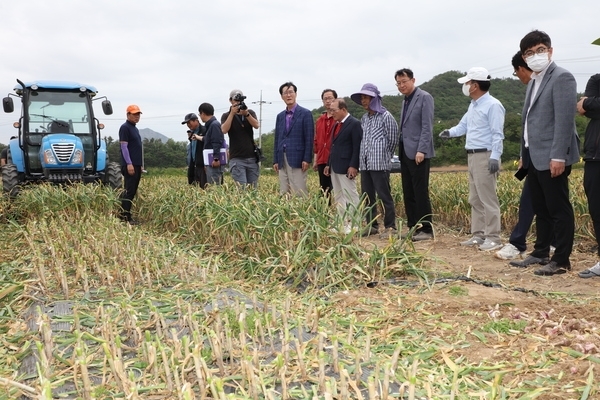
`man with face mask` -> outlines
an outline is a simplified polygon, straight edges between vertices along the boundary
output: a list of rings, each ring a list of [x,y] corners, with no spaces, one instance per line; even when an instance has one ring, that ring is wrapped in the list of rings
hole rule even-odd
[[[537,234],[534,250],[522,263],[528,265],[527,258],[533,258],[545,264],[533,273],[537,275],[550,275],[561,274],[571,269],[569,258],[572,250],[574,235],[574,213],[569,198],[569,184],[568,177],[571,171],[571,165],[579,160],[579,140],[575,125],[575,115],[577,108],[577,94],[576,81],[571,73],[555,64],[552,60],[551,38],[544,32],[535,30],[524,36],[520,43],[520,48],[526,63],[533,71],[532,78],[528,85],[522,117],[524,131],[521,146],[522,166],[528,170],[527,183],[531,193],[536,222]],[[556,250],[548,262],[551,242],[555,236]]]
[[[488,93],[491,83],[491,77],[486,69],[481,67],[474,67],[469,70],[466,76],[459,78],[457,82],[463,84],[462,89],[464,95],[472,98],[467,112],[456,127],[441,132],[439,136],[444,139],[466,135],[466,150],[468,157],[469,183],[469,202],[471,206],[471,238],[459,244],[466,246],[479,246],[479,250],[490,251],[503,247],[500,238],[501,227],[499,203],[496,190],[500,159],[503,149],[503,133],[505,110],[501,103]]]

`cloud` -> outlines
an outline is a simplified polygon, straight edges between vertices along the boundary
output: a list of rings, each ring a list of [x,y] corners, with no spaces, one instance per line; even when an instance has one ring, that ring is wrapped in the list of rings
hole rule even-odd
[[[263,100],[272,103],[263,105],[262,132],[268,132],[274,128],[275,115],[284,107],[277,90],[281,83],[292,79],[298,86],[298,102],[309,109],[319,107],[322,88],[331,87],[344,96],[359,90],[364,82],[374,82],[385,95],[397,93],[393,80],[394,71],[403,67],[413,68],[418,84],[448,70],[466,71],[473,66],[484,66],[496,77],[509,77],[512,72],[510,61],[522,36],[533,28],[545,30],[553,39],[555,61],[573,72],[582,92],[589,76],[598,71],[600,48],[589,43],[599,36],[596,17],[588,1],[576,0],[566,3],[555,0],[480,2],[424,0],[410,3],[386,0],[368,0],[283,2],[276,0],[233,0],[225,2],[200,2],[189,0],[162,2],[105,0],[100,2],[28,0],[0,3],[0,33],[3,37],[0,91],[11,92],[17,78],[24,80],[48,79],[77,81],[93,85],[113,102],[115,116],[101,118],[107,127],[105,134],[116,137],[126,106],[131,103],[139,104],[145,112],[139,126],[153,129],[177,140],[185,140],[185,131],[180,124],[181,118],[205,101],[213,104],[218,115],[228,109],[228,92],[235,87],[244,90],[249,104],[258,101],[262,90]],[[12,124],[19,116],[0,113],[0,142],[6,143],[9,136],[15,133]]]

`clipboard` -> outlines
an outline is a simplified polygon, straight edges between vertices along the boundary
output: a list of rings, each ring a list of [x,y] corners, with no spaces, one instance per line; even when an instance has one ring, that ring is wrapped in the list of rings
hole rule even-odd
[[[203,158],[204,164],[205,166],[209,166],[212,164],[213,160],[213,155],[214,153],[213,149],[204,149],[203,152]],[[221,148],[220,150],[219,157],[220,163],[221,165],[225,165],[228,163],[227,150],[226,148]]]

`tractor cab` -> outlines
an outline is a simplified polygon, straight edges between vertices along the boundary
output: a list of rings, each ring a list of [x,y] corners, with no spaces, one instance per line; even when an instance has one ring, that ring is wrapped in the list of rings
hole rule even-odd
[[[104,126],[95,118],[92,103],[98,91],[94,87],[72,82],[40,81],[25,83],[17,80],[18,84],[14,88],[15,94],[11,94],[3,99],[4,112],[14,112],[13,96],[19,98],[21,105],[21,117],[14,125],[19,131],[18,138],[10,141],[7,164],[15,166],[8,168],[8,176],[3,170],[3,185],[5,191],[12,191],[14,185],[35,181],[47,181],[55,183],[88,182],[112,180],[115,185],[117,177],[107,178],[108,169],[114,170],[115,166],[109,168],[105,142],[100,135],[100,131]],[[102,103],[102,109],[106,115],[112,114],[112,106],[106,98]]]

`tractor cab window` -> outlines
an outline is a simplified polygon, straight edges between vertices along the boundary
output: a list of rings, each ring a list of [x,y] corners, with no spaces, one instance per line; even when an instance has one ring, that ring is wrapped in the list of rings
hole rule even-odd
[[[85,94],[80,92],[66,92],[46,91],[40,90],[30,92],[27,112],[28,118],[28,130],[30,134],[34,135],[38,134],[42,136],[47,133],[91,134],[91,125],[89,119],[88,103]]]

